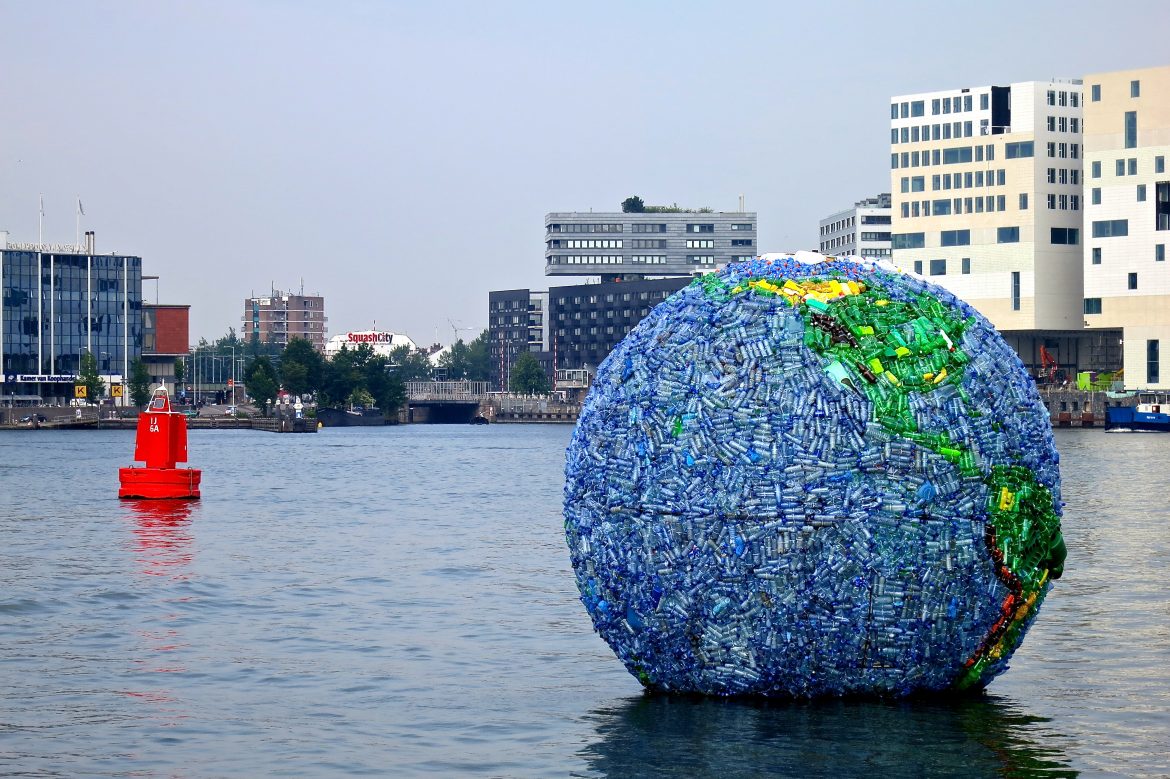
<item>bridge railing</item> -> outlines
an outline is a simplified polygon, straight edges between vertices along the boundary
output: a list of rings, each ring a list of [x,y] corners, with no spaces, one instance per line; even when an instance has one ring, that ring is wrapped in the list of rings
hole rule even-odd
[[[490,382],[484,381],[447,381],[429,382],[415,381],[406,383],[406,390],[409,399],[419,401],[481,401],[490,391]]]

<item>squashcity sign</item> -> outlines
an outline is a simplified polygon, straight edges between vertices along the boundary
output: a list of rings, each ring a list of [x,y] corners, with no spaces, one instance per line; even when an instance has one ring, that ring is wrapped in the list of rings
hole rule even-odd
[[[353,343],[391,343],[394,337],[394,333],[378,332],[349,332],[346,336],[348,342]]]

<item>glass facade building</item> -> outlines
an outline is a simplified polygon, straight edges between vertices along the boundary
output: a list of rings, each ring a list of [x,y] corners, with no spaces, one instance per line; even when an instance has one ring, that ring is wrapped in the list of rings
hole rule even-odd
[[[3,395],[41,395],[46,401],[71,398],[73,380],[79,371],[81,356],[88,351],[96,358],[100,375],[121,378],[128,373],[129,364],[142,354],[142,273],[140,257],[67,251],[44,251],[47,247],[19,246],[0,250],[0,363]]]

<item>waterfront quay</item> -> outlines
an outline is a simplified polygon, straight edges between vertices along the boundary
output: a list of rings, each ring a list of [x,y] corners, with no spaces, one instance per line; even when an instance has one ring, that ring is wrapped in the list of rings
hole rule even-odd
[[[554,394],[537,396],[490,392],[479,386],[482,382],[416,382],[408,387],[408,402],[388,424],[466,424],[478,418],[494,424],[544,423],[575,424],[581,409],[581,402]],[[137,415],[99,419],[96,408],[29,407],[0,409],[0,429],[135,429]],[[1123,399],[1110,398],[1106,392],[1047,386],[1040,388],[1041,399],[1048,410],[1053,427],[1097,429],[1104,427],[1106,407],[1125,403]],[[281,417],[235,416],[213,413],[188,419],[188,428],[195,430],[224,430],[247,429],[275,432],[313,432],[317,430],[316,420],[310,417],[299,420]]]

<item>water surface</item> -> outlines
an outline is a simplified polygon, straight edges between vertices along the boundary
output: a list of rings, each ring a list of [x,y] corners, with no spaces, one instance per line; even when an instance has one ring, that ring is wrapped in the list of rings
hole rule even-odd
[[[117,466],[129,463],[133,432],[16,431],[0,433],[0,775],[181,777],[390,775],[397,776],[843,776],[874,772],[887,776],[1166,776],[1170,769],[1170,602],[1165,581],[1170,565],[1170,436],[1060,431],[1069,563],[1009,670],[982,697],[954,701],[754,703],[647,697],[593,631],[575,590],[559,511],[568,425],[328,429],[315,435],[277,435],[248,431],[191,431],[191,464],[203,468],[203,501],[155,505],[117,500]]]

